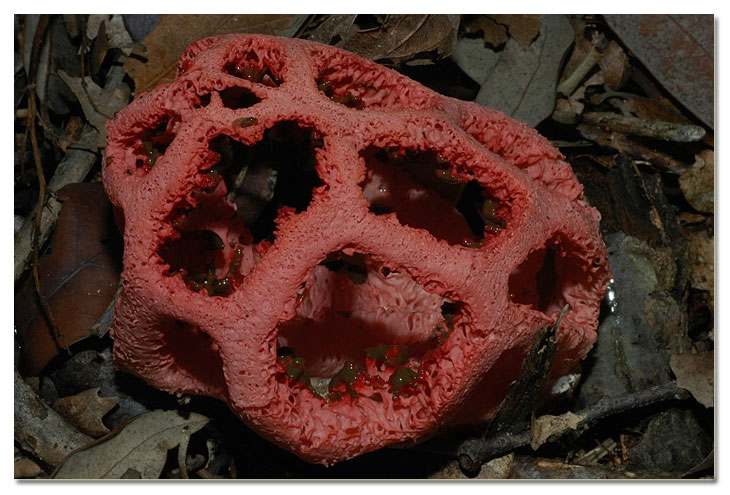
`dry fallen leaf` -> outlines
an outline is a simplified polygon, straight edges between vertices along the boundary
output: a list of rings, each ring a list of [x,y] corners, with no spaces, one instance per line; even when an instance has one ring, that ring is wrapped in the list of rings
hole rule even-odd
[[[530,444],[533,450],[537,450],[542,445],[554,434],[560,434],[569,429],[576,429],[581,421],[585,419],[587,415],[577,415],[572,412],[568,412],[559,416],[545,415],[535,418],[532,424],[531,431],[531,440]]]
[[[307,39],[317,42],[327,44],[337,44],[346,42],[357,32],[358,28],[354,23],[357,16],[356,14],[342,14],[338,15],[330,15],[318,26],[312,32]]]
[[[32,460],[24,456],[20,453],[19,449],[15,448],[14,471],[14,479],[27,478],[34,478],[44,471]]]
[[[96,144],[100,147],[106,146],[106,136],[105,125],[107,120],[113,118],[118,111],[127,104],[127,100],[118,98],[113,94],[107,93],[88,76],[83,78],[77,77],[72,77],[62,70],[57,71],[61,78],[68,86],[77,98],[88,122],[99,131],[99,136]]]
[[[714,213],[714,152],[711,150],[704,150],[695,157],[696,162],[683,173],[679,180],[679,184],[683,194],[692,207],[699,211],[710,213]]]
[[[146,48],[146,52],[132,56],[125,61],[124,69],[135,82],[135,95],[147,91],[163,82],[168,82],[173,79],[178,58],[189,44],[200,39],[216,35],[235,33],[254,33],[289,36],[293,35],[294,28],[307,16],[278,14],[274,15],[235,14],[199,15],[176,15],[169,14],[161,16],[154,29],[141,42]]]
[[[387,60],[395,64],[413,59],[416,55],[426,52],[436,52],[436,58],[446,57],[450,54],[456,42],[460,15],[388,15],[382,25],[376,28],[358,31],[346,43],[342,43],[339,47],[372,60]]]
[[[507,42],[498,62],[482,85],[475,101],[483,105],[499,110],[534,127],[554,112],[558,73],[564,55],[574,40],[574,31],[564,15],[540,15],[541,23],[540,34],[527,50],[512,38]]]
[[[157,410],[137,416],[121,426],[111,433],[87,446],[73,452],[64,460],[51,477],[58,479],[120,479],[136,471],[142,479],[158,479],[167,459],[169,450],[178,446],[182,454],[186,453],[190,436],[205,426],[210,421],[207,417],[192,412],[185,418],[177,411],[167,411]]]
[[[467,33],[472,34],[481,32],[482,40],[495,48],[505,43],[509,38],[507,31],[507,26],[499,23],[489,16],[485,15],[477,15],[464,20],[464,28]]]
[[[672,355],[670,358],[670,366],[677,379],[677,386],[689,391],[696,400],[707,408],[714,407],[714,355],[711,351],[706,353],[694,354]]]
[[[695,289],[707,291],[710,294],[709,301],[710,308],[714,310],[714,237],[709,234],[706,230],[690,230],[686,235],[690,251],[691,270],[690,275],[690,284]]]
[[[112,208],[100,183],[77,183],[65,187],[58,193],[63,206],[52,242],[52,252],[40,259],[39,268],[43,294],[47,298],[56,322],[68,345],[87,337],[91,327],[105,310],[116,293],[121,267],[121,257],[117,251],[121,241],[113,219]],[[19,366],[24,375],[37,376],[43,368],[63,347],[58,345],[53,338],[38,305],[32,279],[28,279],[15,297],[15,320],[21,351]]]
[[[483,83],[489,76],[494,67],[499,60],[500,53],[486,46],[480,37],[475,39],[462,37],[455,46],[450,58],[472,79],[479,84]]]
[[[114,397],[99,397],[99,388],[93,388],[72,396],[64,397],[59,399],[53,403],[52,407],[67,420],[78,429],[82,432],[94,438],[97,438],[109,433],[109,429],[102,423],[102,418],[118,404],[118,398]]]
[[[626,80],[629,66],[628,57],[618,43],[612,40],[608,44],[599,60],[599,65],[603,73],[605,82],[607,86],[614,90],[618,90],[622,87]]]
[[[510,37],[512,38],[524,48],[529,48],[534,39],[538,36],[541,26],[541,16],[533,14],[492,14],[488,16],[497,22],[506,26]]]
[[[605,20],[621,41],[643,64],[666,90],[670,93],[710,128],[714,128],[714,28],[713,15],[645,15],[641,14],[619,15],[603,15]]]
[[[513,452],[502,457],[496,458],[482,464],[481,467],[476,475],[467,476],[461,469],[458,461],[452,461],[442,468],[430,475],[428,479],[508,479],[511,472],[515,456]]]

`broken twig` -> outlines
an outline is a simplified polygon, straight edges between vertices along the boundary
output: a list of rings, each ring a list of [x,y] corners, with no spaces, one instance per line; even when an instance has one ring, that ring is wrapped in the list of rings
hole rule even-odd
[[[582,417],[574,430],[579,432],[597,423],[604,418],[627,411],[641,408],[653,404],[670,400],[684,400],[692,396],[687,391],[678,387],[674,381],[666,384],[653,387],[621,397],[605,397],[594,405],[577,412],[576,416]],[[462,466],[466,470],[472,471],[482,463],[521,447],[530,445],[532,435],[528,429],[516,435],[507,432],[485,439],[468,439],[460,445],[457,451],[457,455]],[[574,428],[567,428],[551,436],[551,440],[557,439]]]
[[[665,153],[660,152],[639,144],[622,134],[608,132],[597,126],[581,124],[576,127],[583,137],[596,143],[600,146],[611,148],[621,153],[624,153],[636,159],[647,163],[658,169],[670,172],[679,173],[683,172],[686,168],[686,166]]]
[[[569,76],[557,86],[556,92],[566,97],[571,96],[580,83],[584,78],[598,62],[601,55],[595,47],[591,47],[591,51],[587,55]]]
[[[557,347],[556,333],[565,314],[570,306],[566,305],[561,312],[554,324],[543,327],[539,330],[531,347],[523,362],[519,377],[515,382],[511,384],[507,394],[490,424],[483,434],[482,438],[490,437],[503,432],[518,433],[529,426],[530,419],[543,389],[549,373]]]
[[[582,115],[584,123],[607,127],[617,132],[668,141],[681,142],[693,142],[701,140],[705,134],[705,129],[696,125],[660,121],[620,115],[608,112],[587,112]]]

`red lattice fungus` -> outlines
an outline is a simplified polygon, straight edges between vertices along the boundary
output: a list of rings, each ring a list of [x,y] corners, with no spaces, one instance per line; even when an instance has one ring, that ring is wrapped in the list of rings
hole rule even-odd
[[[553,322],[563,304],[571,307],[561,326],[552,379],[570,371],[594,344],[600,300],[609,275],[605,247],[598,234],[599,214],[586,203],[580,185],[558,151],[534,130],[492,109],[443,97],[393,71],[338,49],[306,41],[249,35],[209,38],[191,45],[182,56],[175,80],[137,98],[109,124],[103,181],[124,229],[124,281],[112,333],[118,366],[171,393],[208,395],[224,400],[245,423],[265,437],[309,461],[330,464],[391,444],[431,435],[444,425],[487,420],[505,395],[538,328]]]

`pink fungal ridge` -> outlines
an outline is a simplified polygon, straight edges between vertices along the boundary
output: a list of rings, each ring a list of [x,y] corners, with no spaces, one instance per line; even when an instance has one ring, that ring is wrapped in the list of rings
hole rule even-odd
[[[397,73],[349,53],[307,41],[252,35],[234,35],[199,40],[182,55],[175,80],[137,98],[107,125],[108,140],[103,176],[107,193],[116,207],[125,240],[123,286],[112,331],[117,365],[161,389],[178,394],[202,394],[222,399],[253,430],[306,460],[329,465],[390,444],[417,441],[448,425],[488,421],[500,404],[539,328],[553,322],[564,305],[570,308],[558,332],[559,345],[550,380],[573,371],[594,343],[601,297],[609,276],[606,250],[598,231],[599,214],[583,199],[582,188],[558,151],[534,130],[494,110],[444,97]]]

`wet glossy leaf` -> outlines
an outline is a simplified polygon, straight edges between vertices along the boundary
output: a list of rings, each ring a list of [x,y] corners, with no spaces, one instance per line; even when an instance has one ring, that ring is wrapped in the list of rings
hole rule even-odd
[[[109,434],[93,443],[70,454],[51,477],[58,479],[121,479],[126,474],[129,478],[129,470],[137,471],[142,479],[155,479],[159,477],[167,459],[168,450],[179,446],[181,452],[186,452],[190,436],[205,426],[210,419],[197,413],[190,413],[186,418],[177,411],[168,411],[156,410],[136,417]]]
[[[605,20],[633,55],[637,57],[662,86],[709,127],[714,128],[714,24],[712,15],[632,15],[604,15]]]

